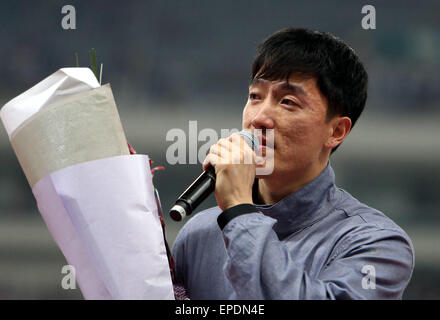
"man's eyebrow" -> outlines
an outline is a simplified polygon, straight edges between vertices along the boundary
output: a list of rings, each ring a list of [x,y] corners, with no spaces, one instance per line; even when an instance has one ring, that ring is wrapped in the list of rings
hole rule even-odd
[[[306,92],[302,86],[286,82],[284,82],[278,86],[278,90],[279,89],[287,91],[290,91],[295,94],[301,95],[307,97],[307,93]]]
[[[278,85],[276,89],[279,90],[289,91],[295,94],[301,95],[307,97],[307,93],[306,92],[302,86],[290,83],[286,81]],[[257,86],[265,84],[265,83],[269,81],[267,80],[255,77],[257,78],[252,79],[252,80],[249,86],[251,87],[253,86]]]

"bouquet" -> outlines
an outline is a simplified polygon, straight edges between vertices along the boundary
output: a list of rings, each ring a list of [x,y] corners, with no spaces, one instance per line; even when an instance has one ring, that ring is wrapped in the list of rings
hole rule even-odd
[[[85,299],[174,299],[173,287],[159,210],[160,206],[155,195],[148,155],[131,154],[120,120],[110,85],[101,86],[90,69],[77,67],[61,69],[6,104],[0,111],[0,117],[6,129],[11,143],[35,197],[38,208],[52,236],[64,255],[68,263],[75,268],[77,282]]]

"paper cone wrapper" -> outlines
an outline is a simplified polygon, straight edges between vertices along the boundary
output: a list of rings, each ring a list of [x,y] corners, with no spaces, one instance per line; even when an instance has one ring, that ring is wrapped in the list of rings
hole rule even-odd
[[[75,268],[78,285],[86,299],[173,299],[173,291],[161,225],[159,221],[147,155],[130,155],[124,133],[111,90],[110,85],[100,86],[88,68],[65,68],[58,71],[4,106],[0,112],[0,116],[10,138],[11,143],[37,201],[38,208],[48,228],[70,265]]]
[[[75,266],[78,283],[86,299],[174,299],[173,291],[164,241],[154,196],[151,173],[145,168],[149,158],[143,154],[107,158],[73,165],[50,174],[43,178],[34,186],[33,191],[40,211],[55,240],[63,252],[69,264]]]

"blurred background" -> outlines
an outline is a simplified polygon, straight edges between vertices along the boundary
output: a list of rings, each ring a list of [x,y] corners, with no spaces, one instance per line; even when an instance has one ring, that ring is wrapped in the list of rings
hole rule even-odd
[[[154,182],[160,193],[164,212],[168,211],[177,197],[201,171],[201,164],[169,165],[164,155],[172,142],[166,141],[166,133],[173,128],[179,128],[188,133],[188,121],[197,120],[198,129],[213,128],[220,134],[220,128],[241,128],[241,114],[246,101],[250,69],[257,45],[265,38],[279,29],[292,26],[330,32],[343,39],[354,48],[365,65],[370,77],[369,96],[365,110],[349,137],[333,156],[331,162],[336,174],[336,183],[363,202],[384,212],[408,233],[415,247],[416,263],[413,277],[404,295],[404,299],[440,299],[440,198],[437,193],[440,189],[440,18],[440,1],[415,1],[403,3],[399,1],[338,1],[337,5],[329,1],[232,1],[176,1],[24,1],[2,0],[0,6],[0,107],[61,67],[75,66],[74,53],[78,51],[80,66],[88,66],[88,51],[95,47],[99,63],[103,62],[103,83],[111,83],[127,138],[139,153],[148,154],[155,161],[154,165],[164,165],[166,169],[155,174]],[[80,290],[65,290],[61,289],[62,267],[67,263],[48,231],[37,209],[34,198],[9,142],[6,132],[1,125],[0,132],[0,299],[83,299]],[[376,12],[376,30],[365,30],[361,27],[362,7],[367,4],[374,5]],[[76,8],[76,30],[63,30],[61,8],[68,3]],[[171,246],[182,224],[171,221],[166,214],[167,238]],[[200,209],[216,205],[213,196]]]

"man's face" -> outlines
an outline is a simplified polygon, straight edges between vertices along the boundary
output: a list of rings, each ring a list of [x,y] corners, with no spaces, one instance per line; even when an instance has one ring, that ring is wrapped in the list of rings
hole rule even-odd
[[[270,177],[286,177],[299,174],[305,170],[311,169],[327,160],[329,150],[323,147],[329,136],[331,123],[326,120],[327,110],[327,102],[324,96],[319,91],[315,78],[300,76],[291,76],[288,82],[284,80],[270,81],[257,78],[250,84],[248,100],[243,112],[243,118],[242,123],[243,129],[270,129],[274,129],[274,149],[266,149],[266,158],[270,159],[273,152],[274,170]]]

